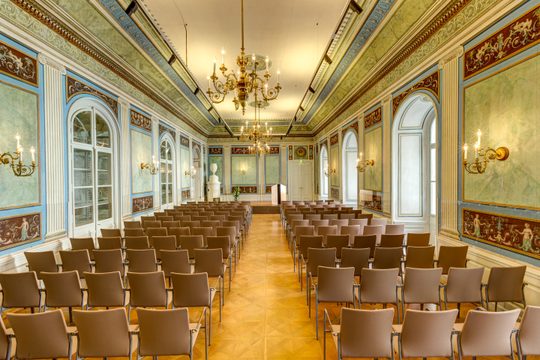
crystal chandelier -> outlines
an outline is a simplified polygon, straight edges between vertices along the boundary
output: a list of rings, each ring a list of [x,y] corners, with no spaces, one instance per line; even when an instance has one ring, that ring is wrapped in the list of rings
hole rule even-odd
[[[263,128],[260,118],[261,107],[266,103],[262,101],[257,101],[257,95],[255,95],[255,100],[254,104],[255,110],[255,116],[252,127],[246,119],[245,128],[243,125],[241,128],[240,141],[247,141],[251,142],[249,149],[250,154],[262,155],[267,153],[271,150],[268,144],[272,135],[272,127],[268,128],[268,123],[266,122]]]
[[[241,51],[236,60],[236,63],[239,68],[236,72],[232,71],[228,72],[229,69],[225,66],[224,61],[225,50],[221,51],[222,59],[219,69],[224,79],[219,80],[216,70],[216,62],[214,59],[213,71],[212,75],[208,77],[208,88],[207,93],[210,99],[214,103],[222,103],[229,92],[234,92],[234,97],[233,101],[236,110],[242,107],[242,114],[245,114],[245,107],[250,95],[258,93],[264,101],[268,101],[276,99],[281,89],[279,81],[280,70],[277,71],[277,84],[273,87],[268,86],[271,75],[269,71],[270,65],[270,59],[253,54],[250,56],[245,54],[244,39],[244,1],[241,0]],[[264,73],[258,73],[264,71]]]

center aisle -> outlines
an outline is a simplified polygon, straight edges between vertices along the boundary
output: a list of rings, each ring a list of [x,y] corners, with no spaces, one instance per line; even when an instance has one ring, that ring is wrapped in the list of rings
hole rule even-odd
[[[300,292],[297,276],[293,271],[292,261],[280,220],[278,215],[257,215],[253,218],[245,248],[242,252],[237,272],[233,277],[231,293],[226,288],[222,324],[218,322],[217,305],[214,306],[216,316],[213,321],[212,344],[209,349],[209,359],[322,359],[322,347],[315,337],[314,321],[309,321],[304,290]],[[198,341],[195,359],[204,359],[203,341]]]

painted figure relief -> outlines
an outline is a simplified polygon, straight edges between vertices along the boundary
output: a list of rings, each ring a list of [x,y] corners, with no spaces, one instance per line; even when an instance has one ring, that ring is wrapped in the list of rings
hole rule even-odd
[[[30,214],[7,218],[0,219],[0,249],[6,248],[23,244],[28,242],[40,240],[41,235],[41,223],[40,214]]]

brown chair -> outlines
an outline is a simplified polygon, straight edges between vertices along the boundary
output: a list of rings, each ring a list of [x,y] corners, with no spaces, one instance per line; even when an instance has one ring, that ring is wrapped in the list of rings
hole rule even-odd
[[[336,213],[332,214],[328,213],[324,214],[322,214],[322,219],[333,220],[337,220],[338,218],[338,214]]]
[[[116,271],[120,272],[121,276],[123,277],[125,273],[125,268],[122,255],[122,251],[119,249],[112,249],[110,250],[94,250],[95,268],[95,272],[97,273],[112,272]]]
[[[132,336],[136,334],[136,326],[130,326],[126,314],[125,308],[119,308],[108,310],[94,311],[74,310],[74,321],[77,327],[78,337],[78,345],[77,358],[83,358],[96,357],[100,358],[117,357],[127,357],[131,358],[132,350]]]
[[[437,262],[437,266],[443,268],[443,274],[447,274],[450,267],[462,268],[466,267],[467,263],[467,258],[468,246],[439,246],[439,253]]]
[[[351,246],[353,245],[355,236],[361,235],[362,233],[362,227],[358,225],[349,225],[345,226],[341,226],[340,233],[340,234],[349,236],[349,243]]]
[[[68,308],[69,314],[69,322],[72,323],[72,307],[83,307],[84,296],[77,270],[58,273],[49,273],[43,272],[42,277],[45,288],[45,303],[44,305],[45,311],[48,307],[53,308]]]
[[[524,289],[527,284],[523,282],[526,270],[526,266],[518,266],[514,267],[491,267],[488,281],[485,287],[485,292],[486,308],[489,308],[489,302],[495,302],[495,311],[497,311],[499,301],[500,302],[515,302],[520,303],[525,307],[526,305]]]
[[[156,256],[158,260],[161,260],[161,255],[160,251],[163,250],[176,250],[177,248],[177,243],[176,236],[172,235],[169,235],[165,236],[154,236],[150,238],[152,247],[156,250]]]
[[[407,254],[405,262],[405,267],[416,268],[434,268],[434,260],[435,246],[423,246],[419,247],[413,246],[409,246],[407,249]]]
[[[318,270],[319,266],[334,267],[336,266],[336,248],[308,248],[308,257],[305,263],[306,275],[306,300],[309,307],[311,304],[311,292],[312,288],[316,287],[317,283]]]
[[[239,234],[236,227],[234,226],[230,226],[226,227],[222,226],[216,228],[216,235],[219,236],[228,236],[229,238],[232,254],[233,252],[232,257],[234,258],[235,262],[235,270],[237,265],[239,255],[238,247],[237,243],[239,239],[239,237],[238,239]]]
[[[93,251],[95,247],[94,239],[90,237],[85,237],[81,238],[70,238],[71,250],[80,250],[84,249],[88,250],[90,257],[91,260],[94,260],[93,255]]]
[[[175,236],[177,240],[177,244],[179,244],[180,236],[189,235],[191,234],[190,228],[188,227],[172,227],[168,229],[168,235],[173,235]]]
[[[126,236],[125,241],[125,245],[126,249],[147,249],[150,247],[149,243],[148,236],[144,235],[140,236]]]
[[[142,225],[140,221],[124,221],[124,230],[127,229],[133,229],[142,228]]]
[[[117,270],[112,272],[94,273],[85,273],[86,284],[87,288],[87,299],[86,308],[97,307],[121,307],[125,306],[126,300],[126,291],[123,286],[121,275]]]
[[[537,356],[540,355],[540,337],[540,306],[532,306],[528,305],[525,309],[519,329],[516,336],[516,340],[519,360],[523,359],[526,360],[526,356],[533,355]]]
[[[405,232],[405,225],[403,224],[386,224],[384,234],[391,235],[403,235]]]
[[[456,324],[455,327],[458,332],[458,355],[460,360],[465,356],[509,356],[513,359],[513,348],[511,336],[515,329],[515,324],[520,312],[519,308],[514,310],[501,312],[492,312],[477,310],[470,310],[467,315],[463,324]]]
[[[201,221],[201,227],[207,227],[216,228],[221,226],[221,221],[217,220],[204,220],[206,221]]]
[[[398,295],[399,273],[399,269],[372,269],[364,268],[361,272],[361,281],[358,287],[358,298],[359,308],[363,304],[381,304],[385,307],[389,304],[396,305],[398,321],[400,320]]]
[[[355,270],[355,276],[360,276],[363,268],[369,268],[369,258],[370,250],[367,248],[345,248],[347,247],[341,249],[341,260],[340,267],[353,267]]]
[[[394,333],[392,329],[392,325],[394,314],[394,309],[368,310],[352,309],[341,307],[341,321],[340,325],[335,325],[330,322],[330,318],[325,308],[325,334],[323,343],[324,359],[326,359],[326,333],[330,332],[336,345],[339,360],[344,357],[365,358],[385,358],[394,359],[393,341]],[[327,323],[330,328],[326,328]]]
[[[370,226],[382,226],[384,230],[387,224],[388,220],[387,218],[372,218],[370,224]]]
[[[203,248],[204,246],[204,240],[203,235],[187,235],[185,236],[180,236],[180,239],[178,244],[181,249],[184,249],[188,250],[190,259],[194,259],[194,250],[199,248]]]
[[[448,308],[447,303],[457,303],[458,311],[460,311],[460,303],[483,303],[482,294],[482,281],[484,270],[484,268],[449,268],[448,275],[446,283],[444,287],[444,298],[445,308]]]
[[[141,215],[140,220],[143,225],[145,221],[153,221],[157,220],[156,216],[142,216]]]
[[[337,228],[337,234],[340,234],[341,232],[341,228],[344,226],[348,226],[349,222],[349,220],[347,219],[333,219],[329,221],[329,226],[336,226]]]
[[[111,237],[122,237],[122,234],[120,229],[109,229],[103,228],[99,231],[101,231],[101,236],[106,238]]]
[[[429,357],[443,357],[454,358],[453,339],[453,328],[457,315],[458,311],[454,309],[443,311],[429,311],[407,310],[402,325],[395,325],[394,328],[398,335],[399,347],[399,358],[406,358],[417,357],[425,359]]]
[[[340,213],[338,217],[340,218],[338,219],[346,219],[350,221],[351,219],[355,219],[356,218],[356,214],[352,213]]]
[[[126,228],[125,230],[124,228],[124,233],[125,237],[130,237],[128,236],[134,237],[145,236],[145,233],[143,228]]]
[[[27,261],[28,269],[30,271],[35,271],[38,279],[41,279],[41,272],[58,272],[59,270],[55,258],[53,251],[41,251],[37,252],[24,252],[25,257]]]
[[[406,304],[418,304],[422,305],[429,304],[437,304],[438,308],[441,309],[440,280],[442,273],[442,268],[427,269],[407,268],[406,267],[404,284],[401,291],[402,307],[402,315],[404,315]]]
[[[401,263],[403,254],[403,250],[401,246],[399,247],[376,247],[374,255],[374,259],[372,265],[372,269],[386,269],[397,268],[401,269]]]
[[[142,273],[134,272],[128,272],[127,277],[129,284],[129,294],[130,292],[128,307],[128,319],[129,321],[131,309],[139,307],[160,307],[167,308],[168,302],[168,295],[166,287],[164,272],[160,271],[156,271],[154,272],[146,272]]]
[[[341,235],[328,235],[326,239],[326,247],[331,248],[336,248],[336,256],[339,261],[342,257],[342,249],[347,248],[349,245],[349,235],[343,234]]]
[[[206,272],[209,278],[217,278],[218,282],[217,289],[220,295],[220,306],[224,306],[224,285],[225,267],[223,264],[223,254],[221,248],[214,249],[194,249],[195,260],[194,273],[201,273]]]
[[[59,251],[59,255],[62,263],[62,271],[65,272],[74,270],[78,272],[79,279],[84,276],[84,272],[92,272],[92,267],[91,263],[90,256],[87,249],[82,249],[80,250],[63,250]]]
[[[188,228],[200,227],[200,221],[197,221],[192,220],[188,221],[181,221],[181,227],[190,227]]]
[[[338,227],[337,225],[330,225],[328,226],[321,226],[317,227],[315,231],[317,235],[323,236],[323,242],[325,242],[328,235],[337,235],[339,234]]]
[[[191,266],[189,262],[189,252],[185,249],[180,250],[161,250],[161,269],[164,273],[167,278],[170,278],[171,273],[178,273],[187,274],[191,273]]]
[[[149,220],[147,221],[143,221],[142,224],[143,230],[144,228],[146,232],[150,228],[161,228],[162,224],[161,226],[162,222],[159,220]]]
[[[310,221],[310,225],[312,225],[316,227],[323,226],[329,226],[329,220],[327,219],[322,220],[322,219],[320,220],[312,220]]]
[[[12,346],[13,348],[12,339],[13,333],[12,329],[8,330],[5,326],[4,322],[0,316],[0,359],[10,360],[12,356]]]
[[[157,262],[156,253],[154,249],[126,249],[126,257],[128,264],[128,271],[131,272],[141,273],[148,272],[153,272],[157,271]]]
[[[430,234],[429,232],[427,233],[408,233],[406,237],[406,245],[409,246],[429,246],[430,238]]]
[[[381,241],[382,234],[384,233],[385,227],[382,225],[368,225],[363,227],[363,235],[376,235],[377,241],[377,245],[379,245]]]
[[[354,275],[355,269],[352,267],[340,268],[323,266],[319,266],[317,270],[317,278],[318,280],[314,287],[315,293],[315,313],[316,335],[316,339],[318,339],[318,325],[319,327],[318,307],[319,303],[324,302],[346,303],[347,308],[350,303],[354,306],[354,286],[355,280]],[[309,301],[309,313],[311,317],[311,301]]]
[[[221,223],[226,220],[227,215],[222,214],[220,215],[216,215],[218,214],[209,216],[209,220],[212,221],[218,220]]]
[[[75,334],[75,329],[67,327],[62,313],[60,309],[36,314],[21,314],[9,313],[7,317],[16,338],[16,350],[15,359],[22,359],[71,358],[72,352],[72,339]]]
[[[302,289],[302,266],[308,259],[308,248],[323,248],[323,236],[317,235],[303,235],[299,237],[297,258],[292,260],[298,262],[298,278],[301,285],[301,291]]]
[[[169,216],[164,214],[159,214],[161,215],[156,215],[157,220],[158,220],[162,222],[162,226],[164,226],[163,223],[166,222],[174,221],[174,220],[173,216]]]
[[[356,217],[358,219],[366,219],[368,222],[369,223],[365,225],[369,225],[370,224],[373,217],[373,214],[357,214]]]
[[[41,309],[41,293],[37,276],[34,270],[29,272],[11,273],[0,273],[0,282],[2,298],[2,302],[0,306],[0,312],[7,308],[29,308],[33,314],[35,308]]]
[[[201,328],[202,314],[197,323],[190,323],[188,310],[185,308],[161,310],[147,309],[138,308],[137,312],[139,324],[139,340],[138,355],[141,359],[144,356],[149,356],[156,359],[160,356],[171,355],[188,355],[191,360],[193,357],[193,351],[197,337]],[[205,341],[205,356],[208,357],[208,351],[207,344]],[[207,311],[203,310],[203,314]]]
[[[174,221],[162,221],[162,226],[169,229],[170,230],[172,228],[176,228],[180,227],[180,221],[176,221],[172,220]]]
[[[354,237],[353,247],[356,248],[369,248],[370,250],[370,258],[373,258],[375,253],[376,243],[376,235],[359,235]]]
[[[299,247],[299,241],[301,237],[308,236],[313,236],[315,232],[315,227],[312,225],[299,225],[294,227],[291,237],[291,241],[290,245],[292,250],[293,256],[293,260],[298,258],[299,254],[297,251]],[[296,270],[295,266],[295,262],[293,261],[293,271]]]
[[[215,228],[207,227],[194,227],[192,228],[191,229],[191,234],[194,235],[202,235],[203,237],[203,241],[205,246],[207,246],[207,237],[210,236],[215,236],[216,232]]]
[[[350,226],[357,225],[355,226],[360,226],[362,232],[361,232],[363,235],[363,230],[364,226],[368,225],[368,219],[360,219],[356,218],[354,219],[349,219],[349,224]]]
[[[404,242],[404,234],[382,234],[381,236],[380,247],[402,247]]]
[[[168,234],[168,229],[166,228],[147,228],[146,231],[146,235],[147,235],[149,239],[150,245],[152,245],[152,237],[157,236],[167,236]]]
[[[229,291],[231,290],[232,274],[232,264],[231,245],[229,236],[207,236],[207,245],[208,249],[218,249],[216,248],[222,249],[223,260],[223,264],[228,268],[228,281]]]
[[[123,244],[122,243],[122,238],[120,237],[100,237],[96,240],[98,240],[98,245],[100,250],[104,250],[121,249]]]

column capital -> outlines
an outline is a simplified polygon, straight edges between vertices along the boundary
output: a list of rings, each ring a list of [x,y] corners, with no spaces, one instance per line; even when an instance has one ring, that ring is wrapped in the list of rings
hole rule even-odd
[[[383,101],[381,101],[383,106],[384,106],[392,101],[392,95],[390,94],[388,95],[381,100]]]
[[[127,107],[130,105],[129,101],[123,97],[119,97],[118,99],[118,103],[122,106]]]
[[[457,47],[444,54],[442,58],[439,60],[438,67],[439,69],[443,69],[444,66],[449,62],[460,57],[464,54],[464,49],[461,45]]]
[[[39,53],[38,56],[38,61],[42,64],[46,66],[48,66],[59,71],[62,75],[66,75],[66,70],[65,66],[61,63],[44,54],[45,53]]]

